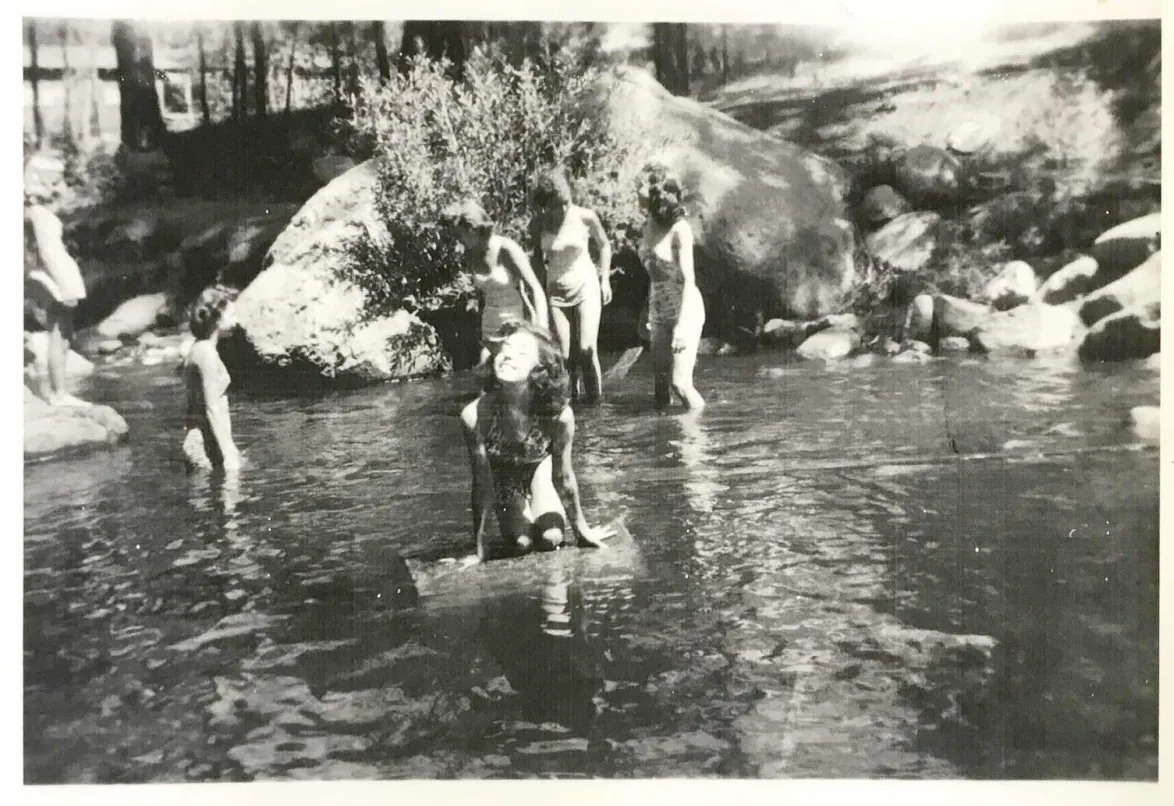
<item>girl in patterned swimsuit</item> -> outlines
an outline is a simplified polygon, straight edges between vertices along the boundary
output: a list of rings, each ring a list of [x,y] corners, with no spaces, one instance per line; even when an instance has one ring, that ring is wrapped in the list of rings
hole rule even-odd
[[[682,206],[682,190],[679,180],[663,168],[650,168],[646,175],[647,183],[641,194],[641,202],[647,216],[640,248],[641,260],[649,275],[648,323],[655,376],[655,397],[658,407],[671,404],[670,389],[688,409],[700,410],[705,402],[693,385],[693,372],[705,317],[703,301],[696,284],[693,263],[693,235]]]
[[[461,419],[472,468],[473,531],[479,561],[491,558],[485,534],[490,508],[496,505],[498,523],[506,551],[525,552],[533,547],[549,551],[561,545],[568,520],[580,546],[599,547],[611,532],[588,526],[582,508],[571,456],[575,422],[569,403],[568,377],[557,347],[545,333],[525,323],[514,322],[503,326],[501,344],[484,378],[482,395],[462,411]]]
[[[454,231],[465,251],[466,263],[481,298],[481,333],[482,347],[479,365],[484,365],[491,357],[500,341],[499,332],[506,323],[532,320],[541,331],[550,328],[546,295],[523,250],[514,240],[495,234],[493,223],[477,201],[467,200],[444,210],[443,219]],[[528,300],[522,286],[530,293]]]
[[[231,472],[240,466],[240,454],[232,438],[227,392],[231,379],[216,349],[219,334],[235,324],[231,291],[217,286],[204,291],[193,305],[190,317],[191,332],[196,339],[182,367],[187,394],[186,435],[182,446],[188,470],[209,470],[218,467]]]
[[[531,235],[534,242],[536,262],[544,267],[553,328],[570,371],[572,396],[577,397],[581,375],[585,388],[584,402],[592,403],[600,401],[602,377],[597,348],[602,307],[611,302],[610,270],[612,254],[608,239],[596,212],[574,205],[567,177],[559,170],[553,170],[540,177],[532,195],[535,215],[531,223]],[[589,247],[593,240],[599,251],[600,263],[598,270],[592,260]]]

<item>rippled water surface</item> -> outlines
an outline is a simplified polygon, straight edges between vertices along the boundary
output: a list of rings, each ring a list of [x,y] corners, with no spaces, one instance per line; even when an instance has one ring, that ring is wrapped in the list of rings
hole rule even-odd
[[[1130,406],[1157,402],[1158,375],[1132,366],[1104,369],[963,360],[867,368],[776,367],[763,357],[707,360],[697,382],[712,404],[699,418],[650,412],[650,376],[642,361],[601,410],[581,412],[577,449],[581,485],[593,523],[620,518],[629,532],[608,552],[570,550],[459,571],[442,559],[469,554],[468,470],[455,416],[473,381],[464,377],[302,400],[233,397],[235,431],[250,461],[237,484],[187,477],[179,461],[182,415],[179,379],[160,367],[95,378],[88,394],[125,413],[133,442],[113,453],[25,468],[25,772],[29,783],[436,777],[633,776],[1157,778],[1158,454],[1133,445],[1123,422]]]

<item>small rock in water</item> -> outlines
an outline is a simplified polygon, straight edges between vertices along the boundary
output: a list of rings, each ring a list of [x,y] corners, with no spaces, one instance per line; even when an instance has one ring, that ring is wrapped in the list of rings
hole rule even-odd
[[[892,358],[893,363],[902,364],[922,364],[931,360],[931,356],[927,353],[913,350],[907,350]]]
[[[932,353],[932,349],[929,344],[921,341],[911,341],[906,345],[906,349],[909,351],[928,355]]]
[[[939,345],[940,352],[947,354],[969,353],[970,349],[970,342],[968,338],[960,336],[952,336],[942,339]]]
[[[1160,353],[1155,353],[1144,360],[1144,366],[1148,369],[1156,371],[1160,371],[1161,367],[1161,362]]]
[[[1135,435],[1146,442],[1158,442],[1160,438],[1160,408],[1156,406],[1137,406],[1130,411],[1130,424]]]
[[[828,361],[841,359],[850,355],[859,345],[859,334],[853,330],[836,327],[818,332],[807,339],[800,345],[797,351],[800,356],[808,360],[817,359]]]
[[[100,355],[110,355],[120,351],[123,347],[123,342],[119,339],[106,339],[99,342],[96,346],[96,352]]]
[[[148,331],[139,335],[137,340],[140,345],[147,346],[156,345],[162,341],[162,337],[152,332]]]

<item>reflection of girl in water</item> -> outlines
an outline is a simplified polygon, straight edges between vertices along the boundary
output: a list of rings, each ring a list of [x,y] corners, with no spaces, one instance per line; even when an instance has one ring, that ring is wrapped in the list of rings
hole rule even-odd
[[[472,199],[445,209],[443,219],[454,231],[465,250],[466,263],[481,299],[481,329],[482,349],[479,364],[486,364],[495,349],[499,330],[508,322],[523,322],[530,318],[542,331],[550,327],[546,295],[523,250],[514,240],[495,234],[493,223],[480,205]]]
[[[705,317],[704,305],[695,280],[693,260],[693,232],[684,214],[682,188],[678,179],[662,168],[654,167],[647,171],[640,201],[647,215],[640,248],[641,260],[649,275],[648,323],[655,376],[655,397],[658,407],[671,404],[670,389],[689,409],[700,410],[705,402],[693,385],[693,373]]]
[[[580,545],[598,547],[610,532],[590,527],[583,513],[572,458],[575,419],[569,404],[568,378],[558,348],[543,332],[522,323],[509,323],[502,330],[499,350],[484,378],[482,395],[462,411],[461,417],[472,468],[473,531],[479,560],[490,558],[484,537],[490,508],[495,502],[500,532],[507,549],[524,552],[535,546],[548,551],[561,545],[568,519]]]
[[[190,317],[191,330],[196,339],[187,356],[183,369],[187,393],[187,433],[182,447],[189,469],[210,469],[217,467],[232,471],[240,466],[240,454],[232,438],[227,392],[231,379],[217,351],[217,343],[220,333],[235,325],[232,293],[225,288],[213,287],[203,292],[193,306]]]

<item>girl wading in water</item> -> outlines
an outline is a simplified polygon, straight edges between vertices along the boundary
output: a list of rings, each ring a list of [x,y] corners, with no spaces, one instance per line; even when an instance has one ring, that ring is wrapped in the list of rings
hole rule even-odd
[[[534,241],[536,261],[544,268],[552,322],[562,354],[570,369],[572,396],[577,397],[581,377],[585,388],[584,402],[595,403],[601,399],[602,376],[597,349],[598,337],[602,307],[611,302],[610,272],[612,255],[608,239],[596,212],[574,205],[568,181],[561,170],[553,170],[541,176],[532,194],[535,216],[531,223],[531,234]],[[600,258],[598,270],[592,260],[589,247],[592,241],[598,247]]]
[[[499,349],[485,373],[482,394],[460,413],[472,468],[473,531],[479,560],[491,559],[485,533],[490,510],[496,505],[498,523],[506,552],[522,553],[534,548],[551,551],[561,545],[568,520],[580,546],[600,547],[612,530],[590,528],[583,513],[571,455],[575,424],[569,401],[568,377],[558,348],[546,334],[531,325],[515,322],[503,326]]]
[[[705,316],[703,301],[696,284],[693,261],[693,234],[682,204],[683,193],[679,180],[666,170],[655,168],[648,172],[640,200],[647,214],[640,247],[640,258],[650,278],[647,318],[655,376],[654,394],[657,406],[664,407],[671,403],[670,389],[690,410],[700,410],[706,404],[693,385],[693,374]]]
[[[215,286],[205,290],[193,305],[190,316],[190,328],[196,340],[190,349],[182,369],[187,393],[187,432],[182,446],[188,468],[206,470],[221,468],[231,471],[240,467],[241,457],[232,437],[227,392],[231,379],[217,351],[219,335],[235,325],[233,295],[229,290]]]
[[[474,284],[481,297],[481,330],[482,348],[479,364],[484,365],[496,351],[499,331],[505,324],[532,321],[541,331],[549,329],[549,316],[546,295],[523,250],[514,240],[495,234],[493,224],[479,203],[471,199],[445,209],[442,220],[453,229],[465,252],[467,268],[471,271]],[[523,285],[529,293],[528,300]]]
[[[79,267],[64,245],[62,222],[49,206],[55,195],[54,188],[64,179],[65,165],[58,159],[44,155],[35,155],[25,164],[24,213],[25,263],[25,300],[35,317],[48,333],[45,353],[38,357],[35,373],[39,396],[54,406],[89,407],[90,403],[66,392],[66,362],[73,331],[73,319],[77,304],[87,295]]]

